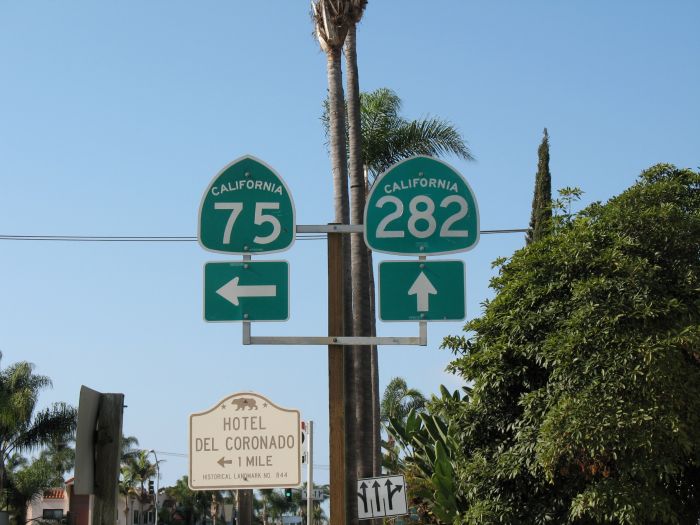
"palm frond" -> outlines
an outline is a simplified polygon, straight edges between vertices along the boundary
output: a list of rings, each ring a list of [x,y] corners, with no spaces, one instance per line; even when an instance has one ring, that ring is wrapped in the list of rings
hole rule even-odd
[[[69,437],[76,430],[77,422],[77,410],[73,407],[65,403],[55,403],[50,407],[45,409],[37,413],[33,419],[26,424],[20,433],[19,431],[14,440],[14,446],[17,451],[27,451],[46,444],[50,443],[53,438],[57,437]]]
[[[432,118],[423,120],[414,120],[397,129],[392,137],[388,156],[392,164],[408,157],[417,155],[438,156],[452,154],[464,160],[473,160],[473,157],[459,131],[450,122],[437,118]]]

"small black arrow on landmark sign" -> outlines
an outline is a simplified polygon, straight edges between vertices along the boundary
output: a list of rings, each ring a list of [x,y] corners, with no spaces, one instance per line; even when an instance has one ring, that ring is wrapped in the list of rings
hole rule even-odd
[[[231,464],[232,462],[232,460],[226,460],[224,456],[217,461],[217,462],[223,469],[225,466],[225,464]]]

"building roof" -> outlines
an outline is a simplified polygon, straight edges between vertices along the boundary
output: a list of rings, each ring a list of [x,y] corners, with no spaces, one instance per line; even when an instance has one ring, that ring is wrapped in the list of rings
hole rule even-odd
[[[43,497],[45,500],[50,499],[64,499],[65,495],[64,489],[60,488],[51,488],[53,489],[48,489],[44,491]]]

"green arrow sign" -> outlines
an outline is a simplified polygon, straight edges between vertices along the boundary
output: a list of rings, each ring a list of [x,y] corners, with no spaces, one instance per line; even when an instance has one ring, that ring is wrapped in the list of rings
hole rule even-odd
[[[445,254],[466,251],[474,247],[479,240],[479,214],[475,197],[467,182],[459,173],[444,162],[428,157],[415,157],[396,164],[378,178],[374,183],[368,197],[364,215],[364,232],[366,245],[374,251],[403,255]]]
[[[241,262],[207,263],[204,270],[204,316],[206,321],[214,322],[225,321],[286,321],[289,316],[289,266],[287,261],[243,261]]]
[[[293,244],[295,236],[295,208],[288,188],[280,176],[270,167],[251,156],[245,156],[226,166],[210,183],[202,199],[199,214],[198,240],[203,248],[214,252],[238,254],[258,254],[275,252],[285,250]]]
[[[465,295],[465,270],[463,261],[386,261],[379,264],[379,318],[384,321],[414,321],[418,320],[447,321],[462,320],[466,317]]]

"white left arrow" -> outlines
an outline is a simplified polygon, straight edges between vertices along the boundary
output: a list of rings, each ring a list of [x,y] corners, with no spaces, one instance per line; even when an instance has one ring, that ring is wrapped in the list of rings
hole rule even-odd
[[[244,297],[276,297],[276,285],[239,285],[239,277],[234,278],[215,292],[236,306],[239,306],[239,298]]]
[[[409,290],[408,295],[417,295],[417,312],[425,312],[429,311],[429,295],[437,295],[437,291],[425,274],[421,272]]]

